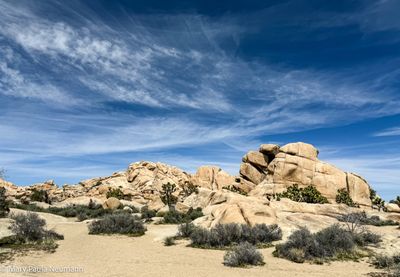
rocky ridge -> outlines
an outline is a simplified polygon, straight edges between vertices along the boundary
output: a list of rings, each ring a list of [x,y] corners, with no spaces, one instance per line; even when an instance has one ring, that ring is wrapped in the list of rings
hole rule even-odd
[[[189,174],[176,167],[164,164],[145,161],[130,164],[126,171],[117,172],[107,177],[99,177],[85,180],[75,185],[65,185],[59,188],[52,180],[27,187],[20,187],[0,179],[0,185],[6,188],[8,197],[15,201],[29,201],[31,195],[34,190],[46,190],[54,206],[63,206],[75,204],[88,205],[90,199],[108,208],[117,204],[107,202],[107,192],[117,188],[121,190],[124,198],[121,202],[140,208],[145,205],[154,210],[165,210],[166,206],[161,200],[160,195],[162,185],[169,182],[175,184],[177,189],[174,193],[178,200],[176,210],[185,212],[191,207],[201,207],[205,216],[196,220],[196,224],[211,227],[219,223],[228,223],[233,222],[249,224],[264,223],[268,224],[285,222],[296,226],[308,220],[312,224],[315,220],[329,222],[338,215],[351,212],[355,209],[342,204],[336,204],[335,199],[338,189],[345,189],[360,208],[372,214],[377,212],[371,209],[370,186],[363,178],[353,173],[348,173],[318,159],[318,150],[310,144],[299,142],[282,146],[271,144],[264,144],[256,151],[250,151],[243,157],[238,176],[232,176],[217,166],[201,166],[195,174]],[[294,183],[300,187],[315,186],[331,204],[311,204],[294,202],[287,199],[276,200],[274,196],[284,191]],[[389,213],[382,213],[384,218],[389,218],[400,221],[400,210],[392,205]],[[198,186],[198,193],[186,194],[185,188],[190,185]]]

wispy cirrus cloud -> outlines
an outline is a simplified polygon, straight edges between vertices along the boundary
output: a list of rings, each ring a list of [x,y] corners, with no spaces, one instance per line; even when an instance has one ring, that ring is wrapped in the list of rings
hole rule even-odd
[[[378,137],[389,136],[400,136],[400,127],[392,127],[394,128],[389,128],[373,134],[373,135]]]
[[[0,101],[0,145],[0,163],[17,168],[26,168],[25,174],[31,175],[33,171],[42,172],[33,162],[39,161],[64,176],[65,167],[70,167],[75,177],[85,168],[94,172],[111,168],[109,164],[96,170],[90,163],[81,166],[79,160],[95,156],[93,163],[103,159],[105,155],[119,155],[137,153],[144,157],[148,152],[172,151],[182,147],[193,148],[193,152],[177,158],[179,165],[185,166],[184,159],[197,154],[199,148],[218,143],[223,144],[240,159],[244,149],[257,147],[261,137],[353,123],[358,121],[400,113],[400,99],[395,87],[397,72],[385,70],[376,75],[375,68],[362,66],[332,70],[321,68],[288,66],[284,61],[277,63],[245,57],[239,51],[246,34],[256,34],[259,30],[251,24],[242,24],[246,18],[255,18],[261,14],[227,14],[219,17],[188,13],[135,14],[124,11],[117,21],[98,14],[83,2],[44,1],[35,5],[27,1],[5,1],[0,1]],[[201,161],[210,162],[213,157],[229,168],[235,168],[231,162],[215,154],[215,149],[211,146],[210,157],[193,158],[184,168],[192,167]],[[283,4],[261,12],[263,16],[254,21],[269,19],[281,8],[289,5]],[[151,158],[172,161],[167,155],[154,154]],[[120,168],[117,157],[111,167]],[[280,17],[276,25],[284,24],[285,17]],[[323,19],[318,26],[329,26]],[[322,18],[318,16],[311,21],[315,23]],[[296,17],[296,21],[308,18]],[[52,161],[53,167],[44,160]],[[224,152],[225,157],[234,157]]]

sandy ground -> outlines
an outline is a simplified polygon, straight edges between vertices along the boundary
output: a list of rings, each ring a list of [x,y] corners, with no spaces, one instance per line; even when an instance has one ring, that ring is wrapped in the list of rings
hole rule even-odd
[[[272,257],[273,248],[261,250],[265,258],[266,266],[242,269],[225,267],[222,263],[224,251],[195,249],[186,246],[187,242],[181,241],[178,245],[167,247],[162,244],[163,237],[176,234],[176,226],[170,225],[149,225],[146,235],[136,238],[121,236],[101,236],[87,235],[87,223],[83,222],[79,223],[57,216],[46,214],[42,214],[46,219],[50,228],[54,227],[59,232],[64,234],[65,240],[59,242],[59,246],[55,253],[34,252],[28,256],[17,257],[12,261],[8,261],[0,266],[0,276],[120,276],[208,276],[227,276],[231,277],[238,276],[321,276],[325,277],[332,276],[362,276],[375,270],[365,262],[335,262],[323,265],[299,264]],[[9,273],[1,272],[7,266],[19,267],[30,266],[43,267],[79,267],[84,271],[79,273]]]

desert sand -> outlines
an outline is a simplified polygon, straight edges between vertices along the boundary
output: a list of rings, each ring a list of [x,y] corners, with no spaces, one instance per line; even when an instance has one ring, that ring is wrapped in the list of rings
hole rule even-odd
[[[164,237],[176,234],[177,225],[148,225],[148,230],[143,237],[110,236],[88,235],[87,222],[76,222],[72,219],[68,219],[54,215],[41,213],[46,220],[48,227],[52,228],[65,235],[65,240],[58,242],[59,246],[55,253],[33,252],[28,255],[15,257],[13,261],[8,261],[0,266],[41,266],[54,267],[71,266],[83,268],[83,273],[0,273],[3,276],[137,276],[211,276],[325,276],[347,276],[364,276],[368,273],[376,270],[368,265],[366,261],[356,262],[334,262],[330,264],[316,265],[306,263],[302,264],[293,263],[283,259],[275,258],[271,255],[274,248],[262,249],[266,264],[260,267],[240,268],[230,268],[222,265],[224,251],[214,250],[195,249],[187,246],[187,241],[179,241],[177,245],[168,247],[164,246],[162,241]]]

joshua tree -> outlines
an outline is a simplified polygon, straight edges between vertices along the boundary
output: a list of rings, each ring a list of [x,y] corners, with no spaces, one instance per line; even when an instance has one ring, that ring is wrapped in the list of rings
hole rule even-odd
[[[162,187],[161,195],[161,199],[165,205],[166,203],[171,209],[173,206],[177,201],[177,197],[172,194],[176,191],[176,185],[168,182],[167,184],[163,184]]]

